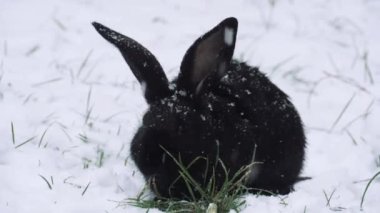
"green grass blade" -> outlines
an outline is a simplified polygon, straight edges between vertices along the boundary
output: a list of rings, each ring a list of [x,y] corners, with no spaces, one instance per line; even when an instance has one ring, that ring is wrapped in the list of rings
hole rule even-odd
[[[24,142],[23,142],[20,144],[16,146],[15,145],[15,149],[16,149],[32,141],[35,137],[36,136],[34,136],[30,138]]]
[[[90,181],[86,186],[83,192],[82,191],[82,195],[83,197],[86,192],[91,183]]]
[[[366,186],[366,187],[364,191],[361,199],[360,208],[363,209],[363,205],[365,198],[365,196],[369,188],[369,187],[374,180],[380,175],[380,171],[378,172],[371,178]]]
[[[47,132],[51,125],[50,126],[46,128],[41,137],[38,144],[38,147],[39,149],[45,136]]]
[[[47,179],[43,176],[39,174],[40,177],[45,181],[48,186],[50,190],[52,190],[52,186]]]
[[[14,126],[13,122],[11,122],[11,126],[12,138],[13,145],[15,145],[15,135]]]

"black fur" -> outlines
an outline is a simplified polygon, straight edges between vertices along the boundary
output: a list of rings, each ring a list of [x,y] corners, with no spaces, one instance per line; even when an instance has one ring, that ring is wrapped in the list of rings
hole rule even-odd
[[[238,24],[236,18],[227,18],[196,41],[185,54],[178,77],[169,86],[161,66],[150,52],[137,42],[97,23],[93,24],[102,36],[118,47],[138,80],[146,86],[145,96],[150,107],[143,118],[142,126],[138,130],[131,143],[131,155],[137,166],[149,183],[153,192],[158,196],[184,199],[189,198],[188,190],[182,179],[175,181],[179,175],[178,167],[168,153],[181,160],[184,165],[188,165],[196,158],[203,157],[189,167],[189,172],[196,181],[205,186],[213,173],[212,168],[215,169],[217,187],[221,186],[225,178],[224,170],[217,158],[221,160],[229,171],[229,177],[233,176],[240,168],[254,162],[261,162],[251,167],[252,171],[245,184],[254,194],[260,189],[282,194],[289,193],[298,179],[304,161],[305,135],[300,117],[289,98],[262,73],[256,68],[232,59],[236,38]]]

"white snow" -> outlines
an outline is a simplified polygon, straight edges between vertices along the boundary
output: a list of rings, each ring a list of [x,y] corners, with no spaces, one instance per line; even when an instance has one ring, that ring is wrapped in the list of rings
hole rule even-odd
[[[361,197],[369,178],[380,170],[380,134],[379,130],[380,110],[380,63],[379,59],[380,51],[380,1],[370,0],[294,0],[272,1],[253,0],[187,1],[150,1],[112,0],[106,1],[84,0],[73,1],[53,0],[1,0],[0,9],[0,213],[33,212],[76,212],[80,213],[115,212],[146,212],[130,206],[118,207],[117,201],[136,196],[144,186],[144,180],[129,157],[129,144],[147,107],[138,84],[117,49],[108,43],[93,29],[91,22],[95,20],[140,42],[155,54],[171,79],[175,77],[182,58],[187,48],[201,35],[227,17],[234,16],[239,20],[235,57],[257,66],[290,96],[302,116],[307,132],[308,143],[305,167],[302,175],[313,177],[296,185],[294,192],[285,197],[246,196],[247,206],[243,212],[332,212],[340,209],[344,212],[360,212]],[[379,212],[380,182],[378,177],[368,189],[362,212],[371,213]],[[14,143],[12,137],[11,123],[14,131]],[[347,105],[354,93],[356,97]],[[328,203],[325,194],[331,198]]]

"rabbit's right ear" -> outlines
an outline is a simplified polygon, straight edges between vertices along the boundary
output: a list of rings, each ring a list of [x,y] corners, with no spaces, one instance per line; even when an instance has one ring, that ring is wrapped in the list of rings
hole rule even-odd
[[[238,23],[236,18],[231,17],[224,20],[204,35],[197,39],[187,51],[181,64],[180,71],[177,82],[178,89],[184,89],[196,94],[201,91],[204,80],[211,75],[215,75],[219,77],[224,76],[228,68],[232,58],[235,46]]]
[[[134,40],[130,38],[112,30],[98,23],[94,22],[92,24],[101,36],[114,45],[119,49],[126,62],[127,62],[133,73],[143,88],[145,93],[144,95],[146,99],[149,104],[154,101],[162,99],[170,94],[169,84],[165,74],[161,66],[153,54],[149,51],[143,46]]]

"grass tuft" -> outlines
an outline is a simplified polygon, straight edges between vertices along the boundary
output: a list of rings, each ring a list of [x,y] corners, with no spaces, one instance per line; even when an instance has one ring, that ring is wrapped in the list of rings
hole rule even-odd
[[[92,91],[92,87],[90,87],[87,97],[86,106],[86,111],[84,116],[85,118],[85,124],[89,124],[89,121],[91,117],[92,112],[94,105],[92,105],[90,106]]]
[[[120,205],[130,205],[141,208],[148,209],[157,208],[165,212],[189,212],[202,213],[206,212],[213,213],[222,213],[234,211],[239,212],[245,207],[245,200],[243,200],[243,195],[249,190],[244,184],[250,172],[252,165],[248,165],[243,167],[239,170],[229,179],[229,172],[221,160],[218,158],[218,163],[222,167],[225,174],[225,179],[221,187],[217,190],[216,183],[216,175],[214,170],[213,174],[207,183],[205,187],[201,187],[205,184],[196,181],[188,171],[188,168],[198,160],[208,160],[200,157],[194,159],[187,167],[181,162],[180,156],[178,159],[164,149],[177,165],[179,169],[180,176],[171,184],[173,184],[180,179],[183,179],[187,187],[189,194],[190,194],[189,201],[159,197],[158,199],[152,199],[147,192],[147,186],[145,186],[141,193],[135,198],[130,198],[125,201],[120,203]],[[200,198],[196,198],[195,192],[200,195]]]

